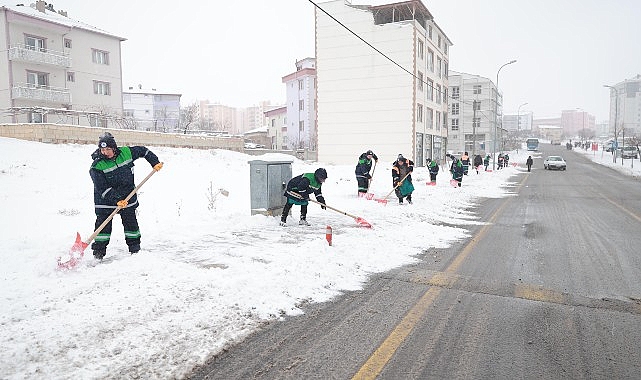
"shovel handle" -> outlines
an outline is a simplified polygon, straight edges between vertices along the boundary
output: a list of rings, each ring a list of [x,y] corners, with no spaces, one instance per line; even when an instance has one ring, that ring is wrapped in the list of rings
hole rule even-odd
[[[326,207],[332,210],[340,213],[347,216],[351,217],[355,219],[359,219],[359,217],[337,209],[333,207],[320,202],[312,199],[310,197],[309,201],[313,202]]]
[[[385,200],[398,188],[411,173],[412,172],[410,172],[406,174],[397,184],[382,200]]]
[[[117,206],[116,208],[108,217],[89,237],[85,243],[87,245],[92,242],[95,238],[113,218],[123,207]],[[150,179],[152,175],[156,173],[156,169],[152,169],[152,171],[134,188],[124,200],[129,201],[133,195],[137,193],[138,191],[146,181]]]

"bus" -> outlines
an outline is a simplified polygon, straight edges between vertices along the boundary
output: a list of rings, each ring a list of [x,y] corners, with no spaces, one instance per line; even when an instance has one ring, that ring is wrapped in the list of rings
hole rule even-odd
[[[529,138],[526,140],[527,150],[530,151],[534,151],[538,150],[539,141],[538,138]]]

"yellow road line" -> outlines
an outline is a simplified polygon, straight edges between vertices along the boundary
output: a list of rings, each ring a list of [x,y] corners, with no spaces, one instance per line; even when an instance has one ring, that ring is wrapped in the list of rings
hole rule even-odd
[[[419,300],[410,310],[359,370],[352,378],[362,380],[376,378],[420,320],[441,291],[440,288],[430,287]],[[476,235],[454,259],[444,271],[445,275],[434,275],[430,281],[435,280],[437,283],[451,281],[447,278],[447,274],[452,274],[457,270],[467,257],[471,253],[477,242],[481,240],[496,220],[508,203],[510,203],[511,197],[508,197],[504,203],[496,210],[489,220],[487,224],[482,227]],[[523,180],[519,183],[518,190],[522,186],[527,176],[524,176]]]

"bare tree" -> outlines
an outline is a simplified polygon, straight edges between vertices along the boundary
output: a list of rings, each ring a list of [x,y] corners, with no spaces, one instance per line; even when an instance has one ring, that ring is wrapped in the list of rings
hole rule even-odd
[[[187,134],[190,125],[196,121],[198,117],[198,104],[194,102],[186,107],[182,108],[180,114],[179,129],[183,130],[183,134]]]

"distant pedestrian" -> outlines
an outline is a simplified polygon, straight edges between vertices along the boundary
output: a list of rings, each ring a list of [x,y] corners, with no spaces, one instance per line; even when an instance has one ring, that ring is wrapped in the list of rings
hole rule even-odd
[[[430,158],[427,159],[429,173],[430,175],[430,182],[433,184],[437,183],[436,182],[436,178],[440,168],[439,167],[438,163]]]
[[[464,175],[468,175],[468,172],[470,163],[470,159],[467,151],[465,151],[463,155],[461,157],[461,162],[463,166],[463,171]]]
[[[474,159],[473,164],[476,170],[477,174],[479,174],[479,168],[483,163],[483,158],[480,156],[482,155],[475,155]]]
[[[408,203],[412,205],[412,198],[411,196],[414,189],[411,176],[413,169],[414,162],[406,158],[400,153],[394,163],[392,169],[393,185],[395,189],[395,193],[399,200],[399,204],[403,204],[403,198],[407,199]]]
[[[509,163],[509,155],[510,154],[506,153],[503,158],[504,158],[504,167],[508,167]]]
[[[452,173],[452,178],[458,182],[458,187],[461,187],[462,183],[462,179],[464,174],[463,165],[461,161],[461,160],[454,158],[454,160],[451,165],[450,169],[451,175]]]
[[[500,170],[504,165],[504,157],[503,153],[499,153],[498,157],[497,158],[497,170]]]
[[[487,154],[483,162],[485,169],[485,171],[487,171],[490,161],[491,158],[489,154]]]
[[[533,164],[533,160],[531,156],[528,156],[527,161],[526,159],[526,163],[528,170],[529,173],[531,171],[531,167]]]
[[[301,206],[300,218],[299,225],[309,225],[306,218],[310,194],[314,194],[317,201],[321,203],[321,208],[326,209],[326,203],[321,191],[321,187],[327,178],[327,171],[323,168],[319,168],[313,173],[304,173],[293,178],[288,182],[285,193],[283,195],[287,197],[287,202],[283,209],[280,224],[282,226],[286,226],[286,221],[290,211],[294,204]]]
[[[359,158],[355,169],[355,173],[358,186],[358,195],[363,196],[368,192],[372,177],[370,171],[372,168],[372,159],[377,164],[378,158],[371,149],[366,152],[361,154]]]

